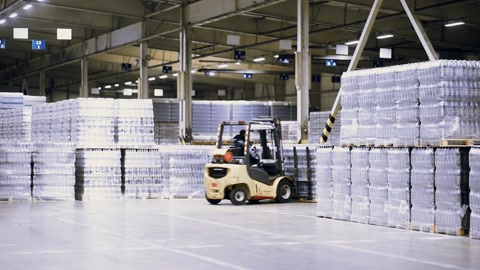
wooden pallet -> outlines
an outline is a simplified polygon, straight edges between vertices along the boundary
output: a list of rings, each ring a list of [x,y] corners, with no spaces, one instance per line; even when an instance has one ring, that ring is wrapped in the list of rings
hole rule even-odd
[[[435,233],[436,229],[435,225],[414,225],[410,223],[409,228],[410,230],[423,232],[434,233]]]
[[[469,146],[480,145],[480,139],[442,139],[440,142],[440,146]]]
[[[299,202],[312,203],[317,203],[316,199],[312,199],[310,200],[306,198],[299,198],[298,200]]]
[[[460,228],[448,228],[436,227],[435,230],[436,233],[449,235],[458,236],[464,236],[468,235],[468,229]]]

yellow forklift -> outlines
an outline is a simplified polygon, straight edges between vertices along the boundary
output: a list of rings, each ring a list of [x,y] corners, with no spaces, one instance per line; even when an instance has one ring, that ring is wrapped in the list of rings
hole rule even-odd
[[[296,182],[294,178],[285,175],[281,128],[280,119],[275,117],[258,117],[249,122],[240,121],[232,122],[221,122],[218,127],[216,148],[213,152],[213,160],[205,166],[204,175],[204,181],[206,192],[206,200],[212,204],[217,204],[224,199],[229,199],[233,205],[241,205],[247,202],[254,203],[268,199],[282,203],[289,202],[296,193]],[[244,136],[236,136],[232,141],[232,134],[242,134],[244,130]]]

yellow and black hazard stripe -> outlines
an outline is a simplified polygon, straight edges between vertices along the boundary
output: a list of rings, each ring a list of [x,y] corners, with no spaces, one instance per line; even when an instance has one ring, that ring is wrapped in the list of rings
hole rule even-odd
[[[336,117],[334,115],[330,114],[325,125],[322,135],[320,139],[321,144],[322,143],[326,143],[328,139],[329,135],[330,137],[330,132],[332,131]]]

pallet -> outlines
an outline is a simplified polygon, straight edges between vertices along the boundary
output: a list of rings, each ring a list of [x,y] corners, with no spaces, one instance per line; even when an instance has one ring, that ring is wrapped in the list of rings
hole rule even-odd
[[[409,230],[423,232],[431,233],[435,233],[436,229],[435,225],[414,225],[410,223],[409,228]]]
[[[469,146],[480,145],[480,140],[478,139],[442,139],[440,142],[440,146]]]
[[[435,230],[436,233],[449,235],[458,236],[464,236],[468,235],[468,229],[462,228],[448,228],[436,227]]]
[[[68,198],[62,197],[64,198],[52,197],[44,197],[34,196],[36,197],[32,197],[31,201],[34,202],[41,202],[45,201],[52,202],[69,201],[75,201],[75,199],[74,197]]]
[[[409,230],[410,228],[410,224],[408,223],[388,223],[387,227],[398,229]]]
[[[298,200],[299,202],[312,203],[316,203],[318,202],[314,199],[308,200],[310,199],[304,198],[299,198]]]
[[[31,202],[32,200],[32,198],[30,197],[21,198],[11,197],[1,197],[0,200],[0,202]]]

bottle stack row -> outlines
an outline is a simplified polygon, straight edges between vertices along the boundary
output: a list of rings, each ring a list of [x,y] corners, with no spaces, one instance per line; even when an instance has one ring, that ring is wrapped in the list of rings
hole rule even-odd
[[[469,160],[469,148],[418,148],[402,147],[398,148],[338,147],[319,147],[316,152],[317,160],[316,166],[317,184],[317,215],[336,219],[383,226],[456,235],[463,235],[469,229],[470,209],[472,209],[472,223],[470,227],[475,235],[475,218],[478,198],[475,187],[477,172],[471,155],[480,155],[480,151],[473,147],[470,153],[470,164]],[[469,164],[472,168],[471,174]]]
[[[4,142],[0,142],[0,200],[18,200],[22,201],[31,199],[31,184],[32,186],[31,177],[32,172],[31,165],[32,159],[31,155],[33,147],[31,143],[26,143],[20,142],[16,143]]]
[[[4,110],[0,110],[0,140],[7,140],[27,142],[31,142],[31,129],[32,107],[18,107],[12,109]]]
[[[169,167],[164,163],[169,162],[164,160],[165,154],[157,149],[126,149],[124,153],[124,163],[122,167],[124,168],[124,192],[125,198],[133,199],[140,198],[147,198],[156,199],[165,197],[169,191],[169,171],[168,173]]]
[[[470,190],[469,199],[469,208],[471,212],[470,221],[470,229],[469,233],[470,237],[476,239],[480,239],[480,148],[474,147],[470,150],[469,157],[470,172],[469,185]]]
[[[204,179],[204,172],[205,164],[211,161],[212,146],[189,146],[185,147],[169,146],[163,149],[165,161],[168,161],[168,165],[169,183],[169,194],[175,197],[193,197],[204,198],[205,194]]]
[[[119,149],[78,149],[76,153],[76,175],[75,196],[76,200],[88,201],[89,200],[117,200],[123,198],[122,191],[121,150]]]
[[[32,155],[33,166],[32,193],[32,197],[37,200],[75,200],[75,195],[74,189],[75,185],[75,162],[76,158],[75,147],[74,143],[35,143]]]
[[[439,60],[428,62],[349,72],[342,76],[342,121],[340,145],[399,146],[440,146],[443,140],[476,138],[480,133],[480,121],[477,116],[480,103],[480,62],[476,61]]]
[[[75,172],[75,149],[73,144],[65,143],[34,143],[6,141],[0,143],[0,200],[29,200],[33,199],[42,200],[74,200]]]
[[[324,112],[310,112],[309,117],[309,128],[308,132],[309,136],[309,144],[319,144],[326,122],[330,115],[330,112],[322,111]],[[327,145],[340,145],[340,132],[342,123],[341,118],[341,112],[339,111],[335,120],[333,128],[329,136],[327,141]]]
[[[298,196],[306,198],[311,198],[316,197],[317,193],[316,170],[316,152],[318,145],[300,144],[284,144],[283,148],[284,156],[284,160],[285,174],[296,178],[298,182],[297,181]]]
[[[38,142],[52,141],[52,140],[75,143],[77,148],[85,148],[122,147],[127,148],[152,146],[154,142],[153,106],[151,100],[120,100],[96,98],[77,98],[79,99],[61,101],[59,102],[36,105],[32,107],[32,140]]]

